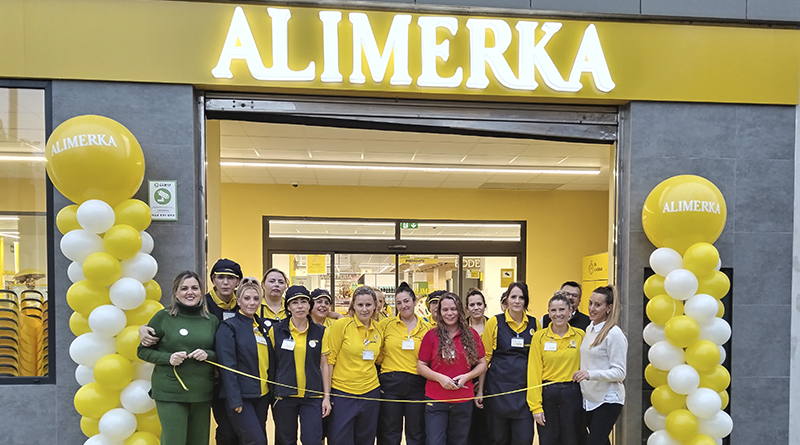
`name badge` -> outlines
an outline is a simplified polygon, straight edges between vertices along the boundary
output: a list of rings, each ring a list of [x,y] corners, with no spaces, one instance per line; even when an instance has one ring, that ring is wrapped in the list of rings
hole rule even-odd
[[[235,315],[235,313],[231,312],[223,312],[223,320],[226,320],[234,317]]]
[[[524,347],[524,338],[515,337],[511,339],[511,347],[518,348],[520,348]]]
[[[295,347],[295,343],[293,340],[289,339],[284,339],[282,343],[281,348],[282,349],[290,351],[293,351]]]
[[[261,335],[255,335],[256,340],[258,344],[267,345],[267,342],[265,338]]]
[[[402,349],[405,350],[413,350],[415,349],[415,345],[414,340],[411,339],[407,339],[402,341]]]
[[[557,343],[555,342],[546,342],[544,345],[544,351],[557,351]]]
[[[362,360],[367,360],[371,361],[374,360],[374,351],[370,350],[366,350],[362,351]]]

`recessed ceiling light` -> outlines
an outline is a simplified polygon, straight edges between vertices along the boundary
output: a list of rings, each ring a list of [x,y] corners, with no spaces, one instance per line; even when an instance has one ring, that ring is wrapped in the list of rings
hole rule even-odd
[[[286,168],[368,171],[394,171],[436,173],[481,173],[504,174],[551,174],[574,175],[600,175],[600,168],[557,168],[559,169],[537,167],[531,168],[497,168],[475,167],[455,167],[440,165],[416,165],[362,164],[288,163],[234,161],[221,161],[220,165],[224,167]]]

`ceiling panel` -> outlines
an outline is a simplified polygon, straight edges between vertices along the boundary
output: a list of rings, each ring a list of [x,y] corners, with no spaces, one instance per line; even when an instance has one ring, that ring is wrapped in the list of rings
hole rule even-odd
[[[487,166],[508,166],[515,157],[515,155],[493,156],[486,156],[469,154],[462,159],[461,164],[468,165]]]
[[[526,144],[513,144],[491,143],[479,143],[475,145],[469,153],[470,156],[477,155],[498,155],[517,156],[524,152],[526,148]]]
[[[437,154],[422,153],[418,153],[414,158],[414,163],[433,164],[459,164],[463,156],[459,154],[455,155]]]
[[[307,150],[281,150],[259,149],[258,152],[261,159],[265,161],[274,160],[294,160],[307,161],[311,159]]]
[[[519,156],[514,159],[510,164],[512,166],[529,166],[552,167],[558,166],[558,164],[569,158],[563,157],[541,157]]]
[[[362,186],[371,187],[397,187],[401,185],[402,180],[391,180],[387,179],[383,180],[366,180],[362,178],[358,185]]]
[[[247,136],[242,126],[245,122],[225,120],[221,120],[223,121],[219,121],[220,125],[220,135],[237,136]]]

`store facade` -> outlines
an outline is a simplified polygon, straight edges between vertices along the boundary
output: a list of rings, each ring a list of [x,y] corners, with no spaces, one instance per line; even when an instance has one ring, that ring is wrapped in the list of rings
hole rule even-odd
[[[754,16],[738,16],[735,9],[648,11],[661,17],[641,17],[647,2],[608,2],[567,12],[558,5],[533,4],[534,8],[561,10],[544,14],[512,1],[446,6],[389,2],[321,4],[315,2],[234,4],[230,3],[42,0],[6,2],[0,9],[12,25],[0,32],[7,50],[0,54],[0,89],[17,104],[33,93],[31,112],[9,109],[6,142],[17,144],[0,155],[9,162],[42,163],[13,160],[14,156],[39,156],[46,136],[59,124],[78,114],[100,114],[120,121],[135,134],[145,153],[146,180],[177,180],[178,221],[154,222],[150,229],[160,267],[156,280],[167,290],[175,272],[190,267],[202,272],[217,256],[241,257],[246,273],[257,275],[291,255],[325,255],[326,275],[346,255],[389,253],[398,271],[402,262],[424,264],[426,254],[448,263],[453,290],[471,287],[468,259],[493,257],[514,258],[513,274],[530,282],[540,296],[571,272],[579,279],[580,269],[547,269],[559,251],[590,245],[583,254],[609,252],[612,278],[625,296],[624,326],[629,338],[628,402],[615,434],[615,444],[637,444],[648,433],[643,423],[643,282],[652,246],[643,233],[640,216],[645,197],[656,184],[676,174],[697,174],[717,184],[728,202],[728,225],[717,243],[724,266],[733,268],[730,412],[735,423],[731,444],[750,444],[769,436],[772,443],[789,443],[800,434],[790,423],[790,409],[798,379],[792,380],[792,337],[775,333],[773,326],[800,325],[792,304],[796,152],[798,144],[797,104],[800,97],[800,34],[788,20],[800,21],[800,10],[770,11],[760,4],[747,8]],[[455,192],[451,189],[433,189],[442,199],[422,207],[402,187],[375,192],[347,185],[335,190],[285,182],[242,184],[218,179],[232,171],[260,167],[301,169],[289,158],[227,158],[220,143],[230,122],[293,127],[301,126],[389,134],[437,134],[490,140],[539,140],[599,147],[609,161],[609,184],[594,193],[535,190]],[[40,177],[22,178],[37,186],[33,190],[8,168],[0,179],[9,191],[1,216],[44,219],[43,225],[17,219],[20,233],[39,226],[35,268],[46,269],[49,310],[48,371],[39,377],[3,377],[0,389],[1,425],[11,444],[80,443],[84,440],[71,400],[78,387],[68,351],[72,339],[66,302],[68,260],[59,255],[55,213],[69,202]],[[289,237],[271,244],[270,221],[394,223],[392,238],[343,242],[329,237],[327,246]],[[495,249],[459,238],[456,247],[402,236],[402,224],[519,224],[518,237]],[[368,193],[358,205],[342,211],[339,194]],[[713,24],[679,24],[668,16],[693,16]],[[12,124],[25,113],[38,117],[35,125]],[[382,157],[370,165],[386,167],[387,142]],[[146,183],[136,198],[147,200]],[[489,164],[470,168],[510,169]],[[355,169],[357,160],[340,164]]]

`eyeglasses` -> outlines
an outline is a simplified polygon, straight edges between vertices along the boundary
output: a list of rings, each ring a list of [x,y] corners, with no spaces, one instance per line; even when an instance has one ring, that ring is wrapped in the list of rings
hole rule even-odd
[[[259,285],[260,283],[258,279],[254,277],[251,277],[247,276],[249,277],[245,277],[241,280],[241,284],[247,284],[251,283],[254,284]]]
[[[574,298],[580,298],[581,295],[577,293],[567,292],[566,291],[564,292],[566,296]]]

